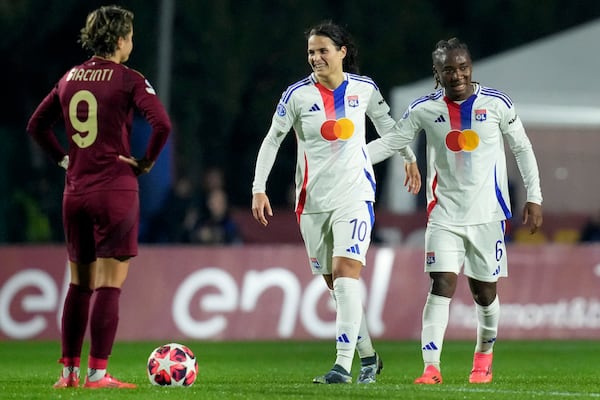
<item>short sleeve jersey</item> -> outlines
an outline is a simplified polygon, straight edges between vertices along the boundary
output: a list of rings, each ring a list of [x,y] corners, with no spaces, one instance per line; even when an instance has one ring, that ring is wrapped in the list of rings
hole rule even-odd
[[[378,132],[386,132],[392,128],[395,122],[389,114],[389,108],[373,80],[368,77],[345,73],[345,80],[336,90],[330,90],[318,83],[312,75],[288,87],[282,96],[273,117],[270,132],[288,132],[293,128],[296,136],[298,149],[295,180],[296,188],[296,214],[328,211],[349,205],[359,201],[374,201],[376,185],[372,164],[366,150],[365,125],[367,116],[372,120]],[[274,136],[270,139],[280,142],[284,139],[284,135]]]
[[[420,132],[424,131],[427,143],[426,147],[428,164],[426,189],[429,220],[454,225],[473,225],[508,219],[512,216],[509,194],[505,150],[505,138],[515,156],[528,193],[528,201],[542,202],[537,164],[531,145],[511,100],[505,93],[491,88],[476,85],[474,94],[464,101],[454,102],[448,99],[441,90],[415,100],[398,122],[395,128],[400,136],[410,141]]]
[[[63,153],[62,149],[54,138],[52,128],[56,121],[63,118],[68,141],[69,166],[66,176],[65,193],[82,193],[99,190],[138,190],[137,179],[130,165],[117,159],[119,155],[129,156],[131,152],[130,147],[130,139],[134,110],[138,111],[145,117],[152,127],[152,132],[145,157],[155,161],[167,138],[171,128],[169,118],[150,83],[138,72],[123,65],[97,57],[93,57],[84,63],[69,70],[40,104],[31,117],[27,130],[39,142],[55,161],[61,160]]]

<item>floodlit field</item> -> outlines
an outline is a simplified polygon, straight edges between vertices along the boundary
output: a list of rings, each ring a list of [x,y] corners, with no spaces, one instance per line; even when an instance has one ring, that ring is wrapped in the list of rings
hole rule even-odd
[[[105,390],[68,389],[58,390],[51,388],[60,371],[58,342],[0,341],[0,399],[175,399],[218,400],[239,399],[442,399],[577,399],[600,398],[600,343],[592,341],[499,341],[496,346],[493,384],[475,385],[467,383],[473,348],[472,342],[449,342],[445,345],[442,361],[443,385],[415,385],[411,382],[423,371],[418,342],[377,342],[377,348],[384,362],[384,369],[375,385],[316,385],[311,383],[313,376],[326,372],[334,360],[334,342],[206,342],[184,341],[196,354],[199,364],[199,376],[195,384],[188,388],[163,388],[150,385],[145,372],[146,361],[151,350],[163,343],[149,342],[120,342],[116,344],[109,365],[109,372],[120,379],[137,383],[139,387],[134,390]],[[352,374],[356,380],[358,368],[356,363]]]

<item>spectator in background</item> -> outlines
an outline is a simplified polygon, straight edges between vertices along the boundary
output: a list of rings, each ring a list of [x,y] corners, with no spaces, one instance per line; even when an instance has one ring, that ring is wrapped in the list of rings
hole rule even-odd
[[[230,212],[227,193],[222,188],[215,188],[206,194],[206,212],[200,218],[199,224],[195,227],[192,242],[208,245],[231,245],[243,243],[242,242],[238,226],[232,218]]]
[[[591,216],[583,227],[581,231],[580,242],[600,242],[600,209],[595,214]]]
[[[542,224],[542,197],[537,162],[532,146],[510,97],[501,91],[481,85],[471,80],[472,60],[467,45],[456,38],[438,41],[432,55],[434,80],[442,88],[417,99],[412,103],[390,133],[368,145],[374,164],[394,154],[389,149],[406,147],[421,132],[425,132],[427,147],[427,201],[428,220],[425,236],[425,270],[431,277],[430,290],[423,311],[421,342],[424,370],[422,375],[414,381],[418,384],[442,384],[440,361],[445,332],[448,324],[450,303],[456,289],[458,276],[461,270],[466,275],[475,305],[477,321],[476,343],[469,383],[488,383],[492,381],[493,348],[497,335],[500,313],[500,304],[497,294],[497,280],[508,275],[504,234],[506,220],[512,217],[505,154],[505,140],[514,155],[527,193],[527,199],[523,209],[522,223],[527,225],[531,234],[535,233]]]
[[[137,176],[150,171],[159,155],[171,131],[171,123],[165,109],[152,87],[142,74],[123,65],[128,60],[133,48],[133,13],[118,6],[103,6],[89,13],[80,36],[82,46],[94,54],[90,59],[70,69],[42,101],[29,120],[27,131],[55,163],[67,170],[63,198],[63,222],[69,259],[70,283],[64,303],[61,330],[62,355],[59,361],[64,365],[59,379],[53,386],[58,389],[78,387],[80,382],[80,360],[83,342],[89,319],[91,340],[87,372],[84,387],[130,389],[137,385],[118,380],[107,373],[108,360],[112,351],[118,325],[121,288],[127,277],[131,258],[138,254],[139,208],[139,186]],[[144,157],[138,160],[131,156],[130,138],[134,109],[139,110],[153,127]],[[68,142],[68,153],[63,149],[53,128],[55,123],[63,118]],[[96,296],[90,311],[90,304],[93,292]]]
[[[200,184],[199,198],[200,204],[200,214],[205,215],[210,214],[208,203],[208,199],[212,190],[222,190],[226,191],[225,178],[223,169],[217,166],[207,166],[202,174]]]
[[[201,207],[192,182],[187,176],[181,176],[176,181],[167,194],[157,213],[150,219],[147,237],[148,243],[189,243],[193,242],[194,230],[200,219],[201,213]]]

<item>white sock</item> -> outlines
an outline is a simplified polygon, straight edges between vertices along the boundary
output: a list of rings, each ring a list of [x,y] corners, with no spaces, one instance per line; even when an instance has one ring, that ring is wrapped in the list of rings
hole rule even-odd
[[[371,338],[369,333],[367,323],[366,316],[363,306],[363,311],[358,336],[356,348],[359,356],[361,358],[371,357],[375,356],[375,350],[373,346]],[[330,289],[330,293],[335,305],[336,301],[334,291]]]
[[[493,352],[493,347],[496,340],[498,329],[500,313],[500,305],[498,297],[497,295],[493,302],[487,306],[482,306],[476,303],[475,304],[478,324],[477,325],[477,341],[475,349],[475,352],[478,352],[488,354]]]
[[[334,280],[334,293],[336,301],[336,364],[341,366],[350,373],[354,354],[356,349],[357,339],[363,312],[360,291],[359,280],[351,278],[342,277]]]
[[[80,372],[80,367],[71,366],[67,367],[63,367],[62,377],[67,378],[73,371],[79,378]]]
[[[87,376],[89,381],[91,382],[95,382],[101,380],[106,374],[106,369],[98,369],[88,368]]]
[[[369,332],[367,324],[366,315],[363,308],[361,307],[362,312],[362,316],[358,334],[357,344],[356,347],[360,358],[372,357],[375,356],[375,352]]]
[[[449,307],[451,298],[435,295],[430,293],[427,298],[423,311],[421,340],[422,348],[422,354],[425,367],[432,365],[440,370],[440,361],[445,331],[447,327],[449,318]]]

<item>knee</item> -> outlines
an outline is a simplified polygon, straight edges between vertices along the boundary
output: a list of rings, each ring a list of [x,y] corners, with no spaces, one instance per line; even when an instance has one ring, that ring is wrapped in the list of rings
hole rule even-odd
[[[496,296],[496,292],[487,290],[486,291],[476,292],[478,293],[473,293],[473,299],[478,305],[483,306],[488,306],[495,300]]]
[[[473,300],[478,304],[482,306],[487,306],[491,304],[495,299],[497,295],[496,288],[496,284],[482,284],[478,285],[472,285],[472,292]]]
[[[362,268],[362,262],[348,258],[338,257],[334,258],[333,267],[333,279],[341,277],[347,277],[357,279],[359,279]]]
[[[456,288],[456,275],[451,273],[432,273],[431,276],[432,281],[431,290],[432,294],[445,297],[452,298],[455,292]]]

